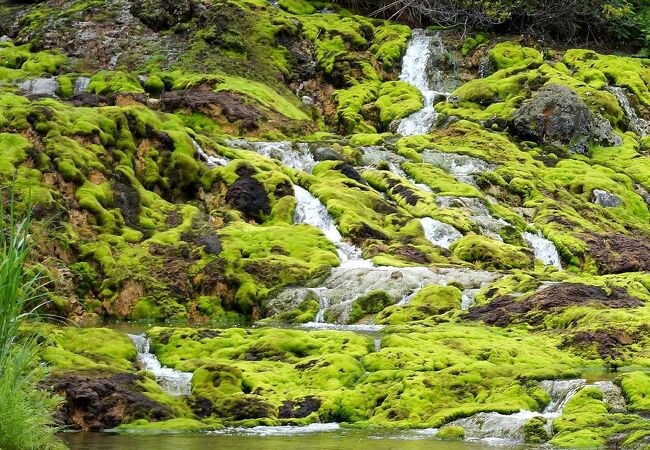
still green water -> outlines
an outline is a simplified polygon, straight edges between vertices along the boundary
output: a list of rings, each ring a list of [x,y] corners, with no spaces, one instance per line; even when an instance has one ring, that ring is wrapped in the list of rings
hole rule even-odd
[[[372,433],[353,430],[341,430],[334,432],[291,435],[266,436],[239,434],[217,435],[194,434],[176,435],[119,435],[104,433],[67,433],[62,436],[72,450],[106,450],[110,449],[131,450],[208,450],[212,449],[227,450],[233,449],[278,450],[306,449],[313,450],[477,450],[493,450],[497,448],[515,450],[525,448],[520,446],[502,446],[496,447],[481,443],[474,443],[441,441],[411,432]]]

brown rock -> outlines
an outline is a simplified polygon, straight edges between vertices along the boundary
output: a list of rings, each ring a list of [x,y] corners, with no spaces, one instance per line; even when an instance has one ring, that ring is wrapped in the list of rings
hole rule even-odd
[[[172,417],[172,412],[168,407],[153,400],[144,395],[137,382],[143,379],[140,375],[123,373],[107,377],[94,377],[72,374],[51,377],[46,383],[53,387],[54,392],[65,398],[64,402],[57,414],[57,421],[73,429],[88,431],[96,431],[114,428],[121,424],[144,418],[155,421],[168,419]]]
[[[611,308],[632,308],[642,306],[642,302],[638,299],[629,295],[625,289],[618,287],[612,287],[609,295],[604,289],[599,287],[575,283],[561,283],[550,286],[523,300],[519,301],[509,296],[498,297],[488,304],[471,308],[469,312],[465,317],[470,320],[482,320],[491,325],[506,326],[513,322],[521,320],[533,324],[540,324],[544,314],[553,309],[581,305],[597,304]]]
[[[170,112],[182,109],[189,109],[193,111],[200,111],[212,116],[219,115],[225,116],[228,121],[232,122],[241,121],[247,129],[252,129],[257,127],[257,122],[266,116],[256,107],[246,102],[247,98],[243,95],[236,93],[225,91],[215,92],[205,86],[201,88],[172,91],[162,94],[160,101],[161,109],[166,112]]]
[[[618,233],[612,233],[610,234],[583,234],[578,236],[585,241],[589,248],[588,253],[595,260],[598,265],[600,273],[605,274],[614,274],[627,272],[650,271],[650,242],[641,236],[629,236]]]

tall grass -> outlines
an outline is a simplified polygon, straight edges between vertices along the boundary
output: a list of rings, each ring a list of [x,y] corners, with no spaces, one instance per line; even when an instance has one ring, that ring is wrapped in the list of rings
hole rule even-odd
[[[63,444],[54,437],[55,431],[51,413],[56,404],[56,399],[37,387],[45,372],[37,361],[38,342],[34,336],[21,331],[20,326],[34,314],[42,298],[39,294],[39,275],[25,275],[24,267],[30,253],[30,237],[29,233],[30,221],[29,212],[20,215],[16,208],[15,190],[11,186],[6,200],[0,191],[0,449],[7,450],[54,449],[64,448]]]

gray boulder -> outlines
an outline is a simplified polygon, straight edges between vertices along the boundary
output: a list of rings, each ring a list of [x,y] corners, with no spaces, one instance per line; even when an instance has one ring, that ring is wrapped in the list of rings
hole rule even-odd
[[[345,156],[340,153],[331,147],[318,147],[314,149],[313,148],[312,153],[316,161],[320,161],[333,160],[344,161],[346,160]]]
[[[59,88],[59,84],[57,80],[53,78],[38,78],[26,81],[20,84],[21,91],[30,96],[47,97],[56,97],[56,93]]]
[[[531,140],[541,143],[568,147],[571,152],[586,153],[589,143],[596,143],[601,145],[614,146],[620,145],[622,141],[619,136],[615,135],[609,122],[599,116],[594,115],[587,106],[574,91],[567,87],[553,84],[549,84],[537,92],[534,97],[524,102],[522,106],[515,112],[511,122],[512,127],[515,133],[524,139]]]
[[[603,207],[615,207],[619,206],[622,202],[620,198],[613,194],[608,191],[599,189],[593,189],[591,196],[591,201]]]

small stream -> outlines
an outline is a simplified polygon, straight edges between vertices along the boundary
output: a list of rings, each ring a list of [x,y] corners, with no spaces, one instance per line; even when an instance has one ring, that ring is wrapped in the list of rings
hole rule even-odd
[[[215,434],[199,434],[167,435],[162,438],[158,435],[136,434],[84,433],[63,434],[62,437],[72,450],[111,450],[118,449],[141,450],[205,450],[209,449],[234,450],[253,448],[268,450],[338,450],[342,449],[351,450],[488,450],[496,448],[518,450],[526,447],[514,444],[506,447],[502,446],[496,447],[484,443],[455,441],[443,441],[435,439],[429,430],[397,431],[369,431],[353,430],[333,427],[328,431],[320,431],[292,433],[288,430],[276,433],[269,429],[278,427],[257,427],[265,430],[252,431],[232,430]]]
[[[194,373],[189,372],[183,372],[167,367],[162,366],[156,355],[151,350],[151,340],[144,334],[135,335],[133,334],[127,334],[136,347],[137,353],[137,364],[142,370],[146,370],[154,374],[157,383],[159,384],[163,391],[173,396],[191,395],[191,381]]]

